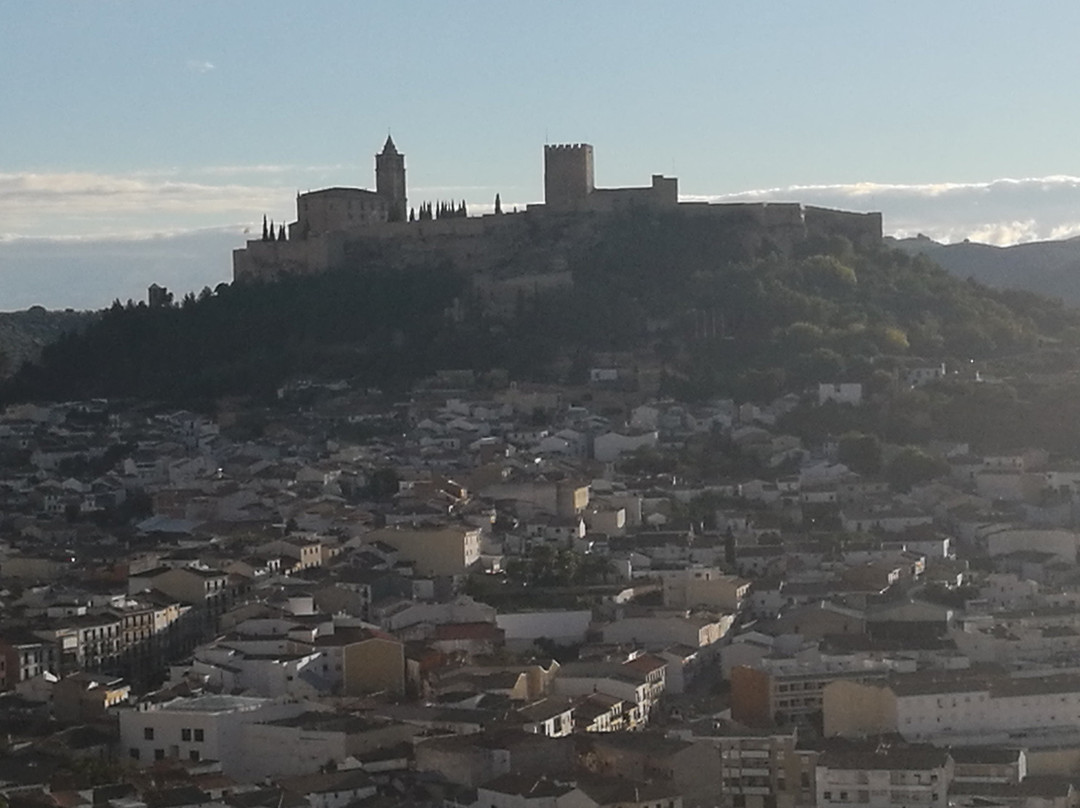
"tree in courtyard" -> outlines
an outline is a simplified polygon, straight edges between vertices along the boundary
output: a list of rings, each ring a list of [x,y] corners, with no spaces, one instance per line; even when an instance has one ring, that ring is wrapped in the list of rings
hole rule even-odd
[[[944,460],[934,457],[915,447],[907,447],[895,456],[887,465],[885,475],[891,486],[898,491],[909,491],[914,485],[931,480],[947,473],[950,467]]]

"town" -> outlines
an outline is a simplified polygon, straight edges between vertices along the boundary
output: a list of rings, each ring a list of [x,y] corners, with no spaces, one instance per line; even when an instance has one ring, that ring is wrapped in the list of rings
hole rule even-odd
[[[148,808],[423,806],[523,808],[566,806],[778,808],[855,805],[1069,808],[1080,803],[1073,779],[1080,765],[1080,582],[1075,525],[1080,465],[1054,457],[1052,445],[990,455],[967,443],[938,441],[919,447],[919,462],[848,434],[808,442],[783,431],[784,418],[799,407],[845,414],[865,405],[862,383],[821,383],[763,406],[723,399],[691,404],[649,395],[628,365],[613,357],[578,386],[526,383],[457,369],[436,373],[399,401],[346,381],[296,380],[280,388],[273,407],[221,406],[215,417],[118,400],[11,405],[0,418],[0,615],[0,793],[9,806]],[[896,382],[909,388],[932,386],[958,370],[931,364],[903,369]],[[723,472],[688,461],[705,456],[728,458]],[[968,366],[965,384],[995,383]]]

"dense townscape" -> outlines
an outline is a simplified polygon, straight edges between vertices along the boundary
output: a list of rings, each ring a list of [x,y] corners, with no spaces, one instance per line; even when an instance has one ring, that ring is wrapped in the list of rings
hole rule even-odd
[[[1080,3],[676,3],[630,0],[578,3],[148,2],[5,2],[0,57],[0,310],[0,808],[1080,808],[1080,166],[1070,133],[1080,127],[1066,77],[1080,69]]]
[[[345,382],[295,382],[279,389],[274,407],[222,406],[215,417],[109,399],[9,406],[0,420],[2,522],[0,666],[0,793],[11,807],[347,806],[676,806],[1013,805],[1066,808],[1078,800],[1071,776],[1080,758],[1080,675],[1071,662],[1080,643],[1080,584],[1074,514],[1080,468],[1040,445],[1000,455],[948,440],[902,449],[846,433],[806,442],[782,429],[797,409],[850,418],[865,406],[863,385],[827,382],[761,406],[724,399],[692,404],[649,397],[618,365],[591,368],[585,386],[517,384],[458,370],[435,374],[399,401]],[[898,383],[931,389],[953,370],[910,367]],[[726,458],[723,475],[692,461],[706,454]],[[970,386],[995,384],[966,368]]]

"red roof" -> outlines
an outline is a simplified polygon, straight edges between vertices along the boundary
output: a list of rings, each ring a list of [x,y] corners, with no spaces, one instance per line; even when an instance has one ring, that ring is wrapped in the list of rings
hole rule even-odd
[[[313,644],[318,647],[329,647],[349,645],[375,639],[381,639],[397,643],[401,642],[395,637],[377,629],[369,628],[339,628],[329,635],[323,635],[316,637]]]
[[[659,668],[664,667],[667,663],[662,659],[650,654],[644,654],[624,663],[624,667],[643,673],[648,673]]]

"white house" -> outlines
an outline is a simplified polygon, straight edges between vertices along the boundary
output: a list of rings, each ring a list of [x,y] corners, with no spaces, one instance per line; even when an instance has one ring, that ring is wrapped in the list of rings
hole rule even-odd
[[[894,808],[898,806],[927,806],[931,808],[945,808],[948,804],[948,787],[952,780],[953,762],[947,750],[927,745],[885,745],[870,742],[826,750],[818,760],[814,781],[816,785],[816,807],[829,808],[855,804],[869,808]]]
[[[546,639],[559,644],[566,645],[583,642],[592,620],[592,613],[589,609],[576,611],[539,611],[498,614],[495,620],[497,626],[505,631],[505,643],[511,647],[522,647],[532,645],[536,640]]]
[[[263,698],[233,696],[221,694],[176,699],[154,706],[143,705],[139,708],[120,712],[120,743],[124,756],[137,765],[146,766],[165,759],[200,760],[216,760],[221,762],[223,772],[230,776],[238,776],[244,771],[247,748],[243,741],[243,724],[298,715],[305,710],[305,703],[279,701]]]
[[[611,462],[617,459],[622,454],[632,452],[642,448],[651,448],[657,445],[659,438],[658,432],[654,430],[636,434],[626,435],[614,432],[605,433],[595,438],[593,448],[594,458],[601,462]]]

